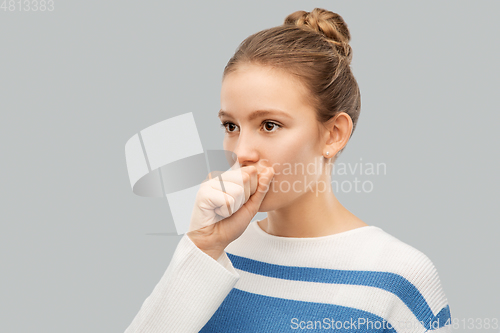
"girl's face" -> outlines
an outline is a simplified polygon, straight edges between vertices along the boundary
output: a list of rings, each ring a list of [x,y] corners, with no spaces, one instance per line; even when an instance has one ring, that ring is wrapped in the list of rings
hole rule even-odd
[[[324,163],[323,155],[326,139],[315,116],[315,111],[308,101],[305,87],[290,74],[263,66],[245,64],[224,78],[221,90],[221,109],[219,117],[226,130],[223,145],[224,149],[235,153],[241,167],[253,165],[260,171],[266,166],[274,166],[275,175],[259,211],[264,212],[287,206],[306,192],[315,191],[317,186],[332,186],[329,184],[318,185],[318,180],[324,179],[324,168],[318,172],[318,167]]]

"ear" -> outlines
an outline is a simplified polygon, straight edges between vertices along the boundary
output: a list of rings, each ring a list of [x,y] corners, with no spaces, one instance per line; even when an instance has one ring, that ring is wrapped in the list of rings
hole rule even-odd
[[[348,114],[344,112],[340,112],[325,123],[326,130],[324,134],[325,149],[328,149],[330,152],[330,156],[335,156],[341,149],[345,147],[350,138],[352,132],[353,126],[352,119]]]

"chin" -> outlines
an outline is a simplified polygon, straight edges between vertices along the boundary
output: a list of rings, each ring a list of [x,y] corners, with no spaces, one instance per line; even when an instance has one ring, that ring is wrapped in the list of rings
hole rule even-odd
[[[280,208],[286,205],[286,204],[289,200],[291,200],[282,194],[275,192],[273,192],[269,191],[264,198],[258,210],[258,212],[267,212],[275,210]]]

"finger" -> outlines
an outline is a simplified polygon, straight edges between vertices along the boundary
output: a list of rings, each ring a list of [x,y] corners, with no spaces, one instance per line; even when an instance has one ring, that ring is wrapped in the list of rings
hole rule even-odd
[[[216,214],[221,216],[224,218],[231,216],[235,210],[234,211],[235,200],[232,196],[227,193],[220,191],[213,191],[208,199],[208,207],[202,207],[202,209],[211,210]]]
[[[223,175],[219,175],[218,177],[211,180],[208,184],[212,191],[225,193],[233,198],[232,203],[230,206],[230,212],[234,212],[240,208],[246,201],[244,188],[237,184],[230,182],[224,180]]]
[[[244,189],[245,194],[245,198],[243,202],[246,202],[252,193],[252,178],[257,172],[257,168],[253,166],[249,166],[234,170],[230,170],[218,175],[222,177],[224,183],[231,182],[240,186]],[[221,190],[222,186],[212,186]],[[253,181],[256,185],[257,179],[254,179]]]
[[[232,182],[241,186],[242,187],[244,187],[243,174],[244,174],[247,167],[243,167],[245,168],[240,168],[238,169],[225,171],[225,172],[220,175],[222,176],[224,181],[227,181]]]
[[[255,205],[256,213],[269,189],[271,183],[274,176],[274,169],[271,167],[265,169],[265,171],[260,174],[259,175],[259,184],[257,189],[255,193],[251,198],[253,202],[251,203]]]
[[[255,192],[258,184],[258,169],[254,166],[246,166],[248,167],[243,167],[239,170],[242,172],[242,177],[245,195],[245,198],[243,204],[248,200],[251,195]],[[228,177],[224,177],[225,180]]]
[[[205,178],[203,182],[205,182],[212,179],[217,177],[217,176],[223,172],[219,171],[213,171],[209,173],[208,174],[206,178]]]
[[[274,176],[274,169],[272,168],[268,168],[259,174],[259,184],[256,191],[243,206],[248,209],[241,209],[242,213],[247,212],[247,214],[252,215],[246,217],[251,219],[258,211],[263,200],[269,189],[272,180]]]
[[[253,195],[257,189],[258,185],[258,176],[259,174],[257,168],[255,168],[256,172],[250,174],[250,195]]]
[[[227,210],[234,212],[241,208],[246,203],[250,197],[256,190],[258,186],[258,171],[256,167],[252,166],[249,166],[234,170],[230,170],[218,175],[217,178],[210,179],[209,186],[212,188],[222,192],[226,192],[234,198],[234,204]],[[213,176],[214,172],[209,175]]]
[[[247,169],[243,169],[242,167],[241,172],[242,172],[243,188],[244,196],[244,200],[243,204],[247,201],[250,196],[250,180],[251,176],[249,174]]]
[[[257,186],[258,178],[258,169],[254,166],[249,166],[247,167],[241,168],[241,169],[246,175],[243,180],[244,180],[245,194],[245,203],[249,198],[255,191]]]

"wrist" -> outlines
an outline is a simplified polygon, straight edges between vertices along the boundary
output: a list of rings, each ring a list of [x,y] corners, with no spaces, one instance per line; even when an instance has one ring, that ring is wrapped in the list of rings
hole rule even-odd
[[[217,261],[223,254],[224,252],[224,250],[201,250],[205,253],[211,257],[215,260]]]
[[[189,233],[187,233],[187,235],[190,239],[200,250],[216,260],[223,254],[225,247],[213,246],[213,244],[212,243],[204,244],[207,243],[207,242],[205,238],[199,239],[195,236]]]

